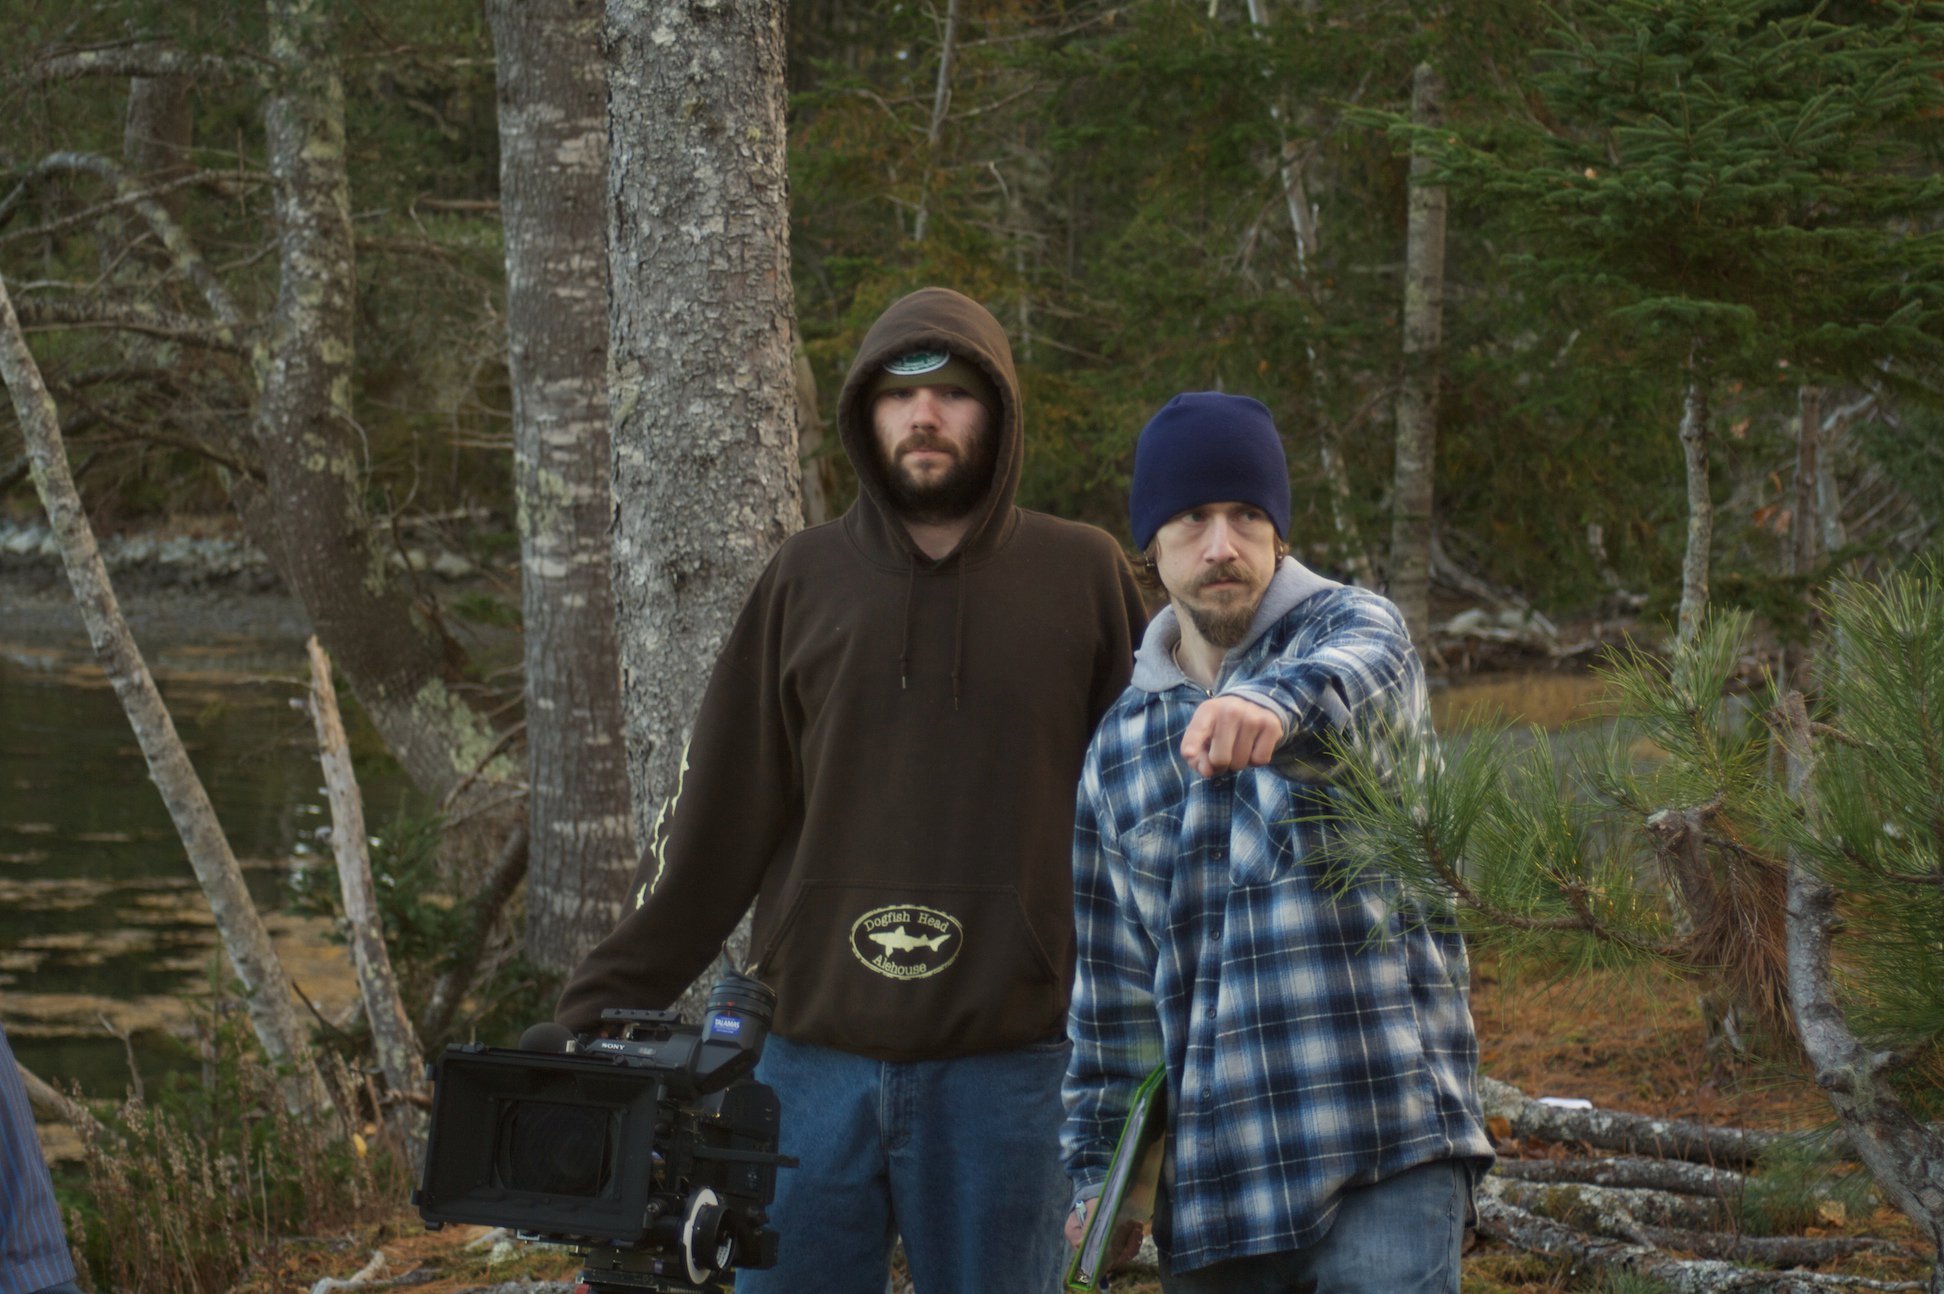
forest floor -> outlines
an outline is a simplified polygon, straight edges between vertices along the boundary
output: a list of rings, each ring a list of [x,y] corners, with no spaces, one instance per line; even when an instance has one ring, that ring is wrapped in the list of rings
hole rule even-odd
[[[1760,1129],[1812,1129],[1829,1121],[1829,1107],[1800,1070],[1765,1062],[1720,1063],[1708,1053],[1703,1022],[1692,990],[1672,976],[1627,977],[1607,972],[1577,973],[1563,980],[1510,972],[1486,955],[1474,965],[1474,1004],[1484,1072],[1537,1097],[1583,1098],[1602,1108]],[[474,1247],[487,1228],[455,1227],[429,1234],[409,1209],[340,1238],[289,1244],[234,1294],[287,1294],[327,1277],[348,1278],[381,1250],[391,1287],[410,1287],[418,1294],[513,1294],[531,1283],[571,1282],[575,1265],[562,1252],[509,1245]],[[1597,1275],[1481,1239],[1469,1248],[1465,1261],[1464,1294],[1618,1291]],[[1871,1236],[1906,1244],[1910,1257],[1876,1256],[1846,1262],[1841,1270],[1881,1279],[1918,1280],[1927,1269],[1923,1247],[1907,1219],[1879,1201],[1866,1211],[1829,1210],[1801,1234]],[[1560,1154],[1557,1148],[1509,1139],[1504,1128],[1494,1128],[1502,1157]],[[1153,1279],[1130,1278],[1116,1285],[1119,1294],[1158,1294]]]

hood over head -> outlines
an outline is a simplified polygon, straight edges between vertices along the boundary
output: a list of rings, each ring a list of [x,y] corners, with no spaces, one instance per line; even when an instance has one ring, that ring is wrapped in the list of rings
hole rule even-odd
[[[932,564],[908,535],[891,500],[872,425],[869,395],[886,361],[915,350],[937,350],[973,364],[988,378],[997,397],[998,411],[992,430],[996,439],[993,476],[984,496],[973,511],[965,537],[948,560],[974,558],[1003,538],[1020,478],[1024,451],[1018,383],[1007,335],[994,317],[982,305],[951,289],[930,286],[907,295],[887,308],[868,332],[839,394],[837,417],[841,443],[859,479],[859,499],[852,518],[866,547],[900,566],[910,562]]]

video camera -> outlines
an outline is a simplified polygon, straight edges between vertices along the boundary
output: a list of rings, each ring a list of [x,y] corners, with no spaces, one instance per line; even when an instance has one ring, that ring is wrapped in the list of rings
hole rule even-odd
[[[734,1267],[771,1267],[776,1257],[777,1234],[765,1225],[778,1169],[796,1162],[776,1153],[780,1106],[772,1089],[748,1077],[760,1055],[774,1010],[775,994],[754,979],[731,972],[712,986],[703,1025],[686,1024],[675,1011],[607,1009],[600,1018],[622,1036],[572,1036],[555,1024],[529,1028],[518,1049],[452,1044],[430,1068],[434,1094],[422,1185],[412,1197],[429,1229],[457,1222],[507,1227],[526,1239],[575,1248],[583,1263],[581,1280],[597,1291],[720,1290]]]

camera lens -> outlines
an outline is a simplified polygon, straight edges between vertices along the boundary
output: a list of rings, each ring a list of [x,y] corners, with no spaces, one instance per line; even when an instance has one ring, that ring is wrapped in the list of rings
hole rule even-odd
[[[731,972],[714,982],[708,1000],[708,1010],[710,1015],[725,1011],[739,1014],[767,1026],[773,1018],[776,1000],[776,993],[760,982],[743,974]]]
[[[738,1255],[738,1244],[730,1212],[710,1188],[702,1188],[691,1202],[683,1227],[683,1254],[689,1275],[697,1284],[703,1284],[719,1273],[725,1272],[735,1265]]]
[[[592,1198],[602,1194],[608,1179],[611,1130],[608,1110],[543,1101],[517,1101],[505,1108],[499,1137],[498,1177],[504,1186],[521,1191]]]

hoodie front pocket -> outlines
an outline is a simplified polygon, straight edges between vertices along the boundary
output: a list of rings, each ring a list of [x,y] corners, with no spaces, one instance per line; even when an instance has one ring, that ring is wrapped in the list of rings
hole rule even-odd
[[[1016,887],[1005,885],[860,883],[810,879],[802,884],[761,956],[762,975],[779,993],[779,1029],[873,1052],[917,1050],[922,1047],[971,1049],[966,1040],[985,1037],[1004,1046],[1046,1037],[1063,1015],[1065,946],[1053,946],[1029,921]],[[1022,1037],[995,1038],[1016,1030]]]

